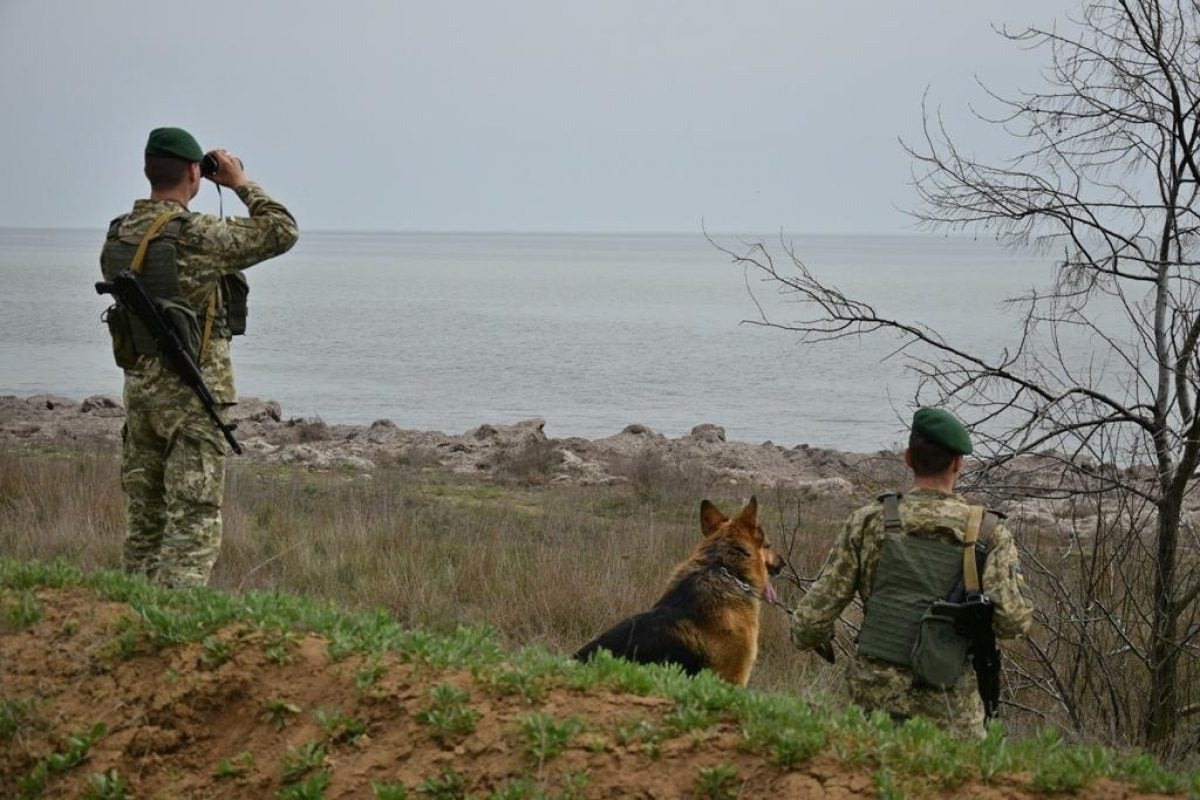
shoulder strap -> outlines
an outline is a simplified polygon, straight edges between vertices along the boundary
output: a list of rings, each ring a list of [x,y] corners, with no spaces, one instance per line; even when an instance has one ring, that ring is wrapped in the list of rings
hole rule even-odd
[[[977,594],[980,590],[980,581],[975,556],[975,543],[979,539],[985,512],[984,506],[972,505],[968,507],[967,527],[964,538],[963,565],[963,571],[964,587],[968,595],[973,593]]]
[[[880,495],[877,499],[883,503],[883,511],[884,527],[885,533],[898,534],[902,532],[902,527],[899,509],[899,503],[900,495],[895,492],[888,492]]]
[[[140,274],[147,249],[150,242],[170,220],[180,214],[181,210],[169,210],[163,212],[154,220],[140,243],[131,263],[130,269],[136,274]]]

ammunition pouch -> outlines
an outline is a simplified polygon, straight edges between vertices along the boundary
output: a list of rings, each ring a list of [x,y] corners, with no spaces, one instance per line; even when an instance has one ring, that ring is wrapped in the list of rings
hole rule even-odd
[[[229,335],[244,335],[246,331],[249,285],[243,272],[235,272],[225,275],[221,280],[221,293],[224,303],[225,319]]]
[[[108,328],[111,337],[114,360],[120,369],[131,369],[136,363],[139,354],[134,340],[132,314],[123,305],[113,304],[103,313],[102,318]]]
[[[920,685],[941,689],[949,689],[956,685],[962,674],[969,654],[974,655],[975,643],[990,636],[994,608],[986,596],[977,596],[966,603],[935,601],[921,619],[912,654],[912,666],[915,682]]]

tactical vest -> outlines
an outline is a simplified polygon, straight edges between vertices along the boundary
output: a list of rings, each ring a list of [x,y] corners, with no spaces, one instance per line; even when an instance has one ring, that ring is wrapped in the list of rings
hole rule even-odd
[[[246,329],[248,284],[241,271],[223,276],[205,308],[198,313],[181,295],[178,279],[178,243],[185,221],[184,216],[174,216],[156,231],[152,228],[138,272],[139,280],[149,295],[156,300],[194,359],[199,361],[209,339],[214,336],[227,339],[234,335],[243,335]],[[133,368],[139,356],[158,356],[158,345],[153,333],[132,313],[118,302],[105,311],[104,318],[112,336],[114,357],[118,365],[124,369]],[[120,235],[120,228],[127,216],[121,216],[111,222],[101,254],[101,270],[107,281],[121,272],[134,267],[134,259],[145,238],[140,234]]]
[[[921,636],[942,638],[934,644],[946,663],[939,666],[941,676],[934,684],[946,688],[954,683],[966,659],[968,642],[954,635],[951,619],[948,627],[929,625],[944,601],[964,602],[964,549],[969,547],[974,556],[974,591],[979,592],[978,575],[982,574],[988,538],[998,519],[994,512],[983,513],[977,524],[979,539],[968,545],[918,537],[903,530],[899,513],[899,496],[891,492],[880,497],[884,505],[884,539],[870,597],[866,600],[864,618],[858,639],[858,653],[910,669],[914,669],[914,654]],[[916,653],[923,662],[930,657],[928,653]]]

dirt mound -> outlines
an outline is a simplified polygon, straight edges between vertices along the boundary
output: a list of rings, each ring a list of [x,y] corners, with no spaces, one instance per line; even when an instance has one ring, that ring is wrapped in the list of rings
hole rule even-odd
[[[389,656],[332,658],[329,640],[250,626],[226,627],[199,642],[156,649],[138,637],[137,613],[128,604],[103,601],[84,588],[37,591],[38,618],[18,631],[0,621],[0,701],[0,796],[93,797],[514,797],[876,797],[871,764],[850,765],[824,755],[786,770],[742,749],[739,729],[722,724],[672,738],[648,736],[672,709],[671,700],[558,687],[534,697],[488,684],[462,669],[446,671]],[[993,798],[1026,798],[1025,779],[1019,776],[985,785],[970,783],[931,796]],[[1121,798],[1134,794],[1124,786],[1102,781],[1085,790],[1088,797]]]

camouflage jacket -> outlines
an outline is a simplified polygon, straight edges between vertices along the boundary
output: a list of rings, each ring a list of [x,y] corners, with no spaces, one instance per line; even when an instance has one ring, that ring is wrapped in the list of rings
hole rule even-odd
[[[241,270],[288,251],[297,240],[298,230],[294,219],[284,206],[274,200],[254,182],[235,190],[249,211],[249,217],[224,219],[213,215],[186,212],[177,247],[178,279],[183,298],[202,315],[221,276]],[[125,372],[125,400],[127,408],[182,408],[197,402],[192,392],[159,358],[142,356],[134,367]],[[200,366],[206,382],[216,400],[221,403],[236,403],[229,340],[213,336],[202,356]],[[160,213],[180,206],[177,202],[140,199],[118,228],[121,235],[145,232]]]
[[[801,650],[815,647],[831,638],[835,621],[856,593],[864,601],[870,596],[884,538],[883,505],[877,502],[852,513],[839,535],[820,575],[792,613],[792,640]],[[974,689],[974,674],[967,669],[959,686],[942,698],[923,697],[934,690],[911,690],[911,671],[856,655],[848,676],[852,695],[857,702],[903,716],[918,714],[942,718],[970,716],[972,734],[982,730],[982,707]],[[992,531],[989,553],[980,583],[995,605],[993,628],[997,638],[1012,638],[1028,631],[1034,610],[1021,574],[1015,541],[1002,521]],[[905,495],[899,507],[904,532],[952,543],[964,542],[968,504],[959,494],[919,488]]]

